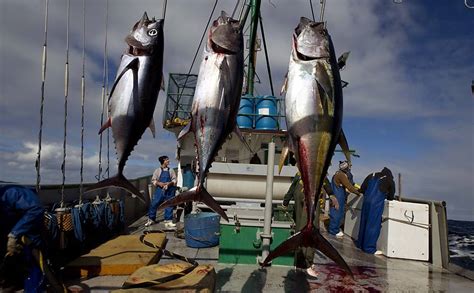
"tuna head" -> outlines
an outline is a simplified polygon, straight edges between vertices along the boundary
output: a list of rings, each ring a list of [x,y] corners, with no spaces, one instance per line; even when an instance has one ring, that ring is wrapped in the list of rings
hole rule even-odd
[[[295,46],[299,59],[306,60],[316,59],[321,58],[330,58],[330,45],[329,36],[327,31],[324,27],[324,23],[320,22],[315,22],[308,19],[304,17],[301,17],[300,22],[296,28],[293,37],[293,39]]]
[[[132,30],[125,39],[125,42],[130,46],[128,52],[129,53],[136,56],[139,55],[150,55],[153,53],[153,49],[158,46],[162,46],[163,42],[163,25],[164,21],[161,19],[156,21],[155,18],[149,19],[147,13],[145,12],[140,21],[135,24]]]
[[[243,39],[239,21],[235,20],[228,16],[223,10],[221,16],[214,21],[209,33],[209,44],[213,51],[218,53],[233,54],[237,54],[242,50],[243,46]]]

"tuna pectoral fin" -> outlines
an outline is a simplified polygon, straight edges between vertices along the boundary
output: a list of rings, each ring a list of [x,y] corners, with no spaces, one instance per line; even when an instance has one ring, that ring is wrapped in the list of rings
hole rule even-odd
[[[338,142],[348,162],[351,162],[351,160],[349,148],[347,140],[344,133],[342,129],[341,130],[339,136]]]
[[[111,118],[109,117],[108,119],[101,127],[98,134],[100,134],[106,129],[109,127],[111,127]]]
[[[104,180],[97,183],[91,186],[86,189],[86,192],[90,192],[96,190],[102,189],[107,187],[114,186],[125,190],[135,196],[144,203],[146,203],[143,197],[143,196],[138,189],[127,180],[123,175],[119,174],[115,176]]]
[[[205,188],[201,187],[198,189],[192,189],[176,196],[164,202],[159,206],[158,211],[164,208],[178,205],[182,203],[192,201],[201,202],[205,204],[228,222],[229,220],[225,212],[215,200],[207,191]]]
[[[189,122],[180,132],[178,136],[177,140],[180,140],[191,131],[191,122]]]
[[[152,117],[151,122],[150,121],[149,127],[152,133],[153,138],[155,138],[156,134],[156,129],[154,121],[154,120]]]
[[[305,227],[303,230],[297,233],[289,238],[281,244],[267,256],[262,265],[266,266],[271,260],[283,255],[290,251],[292,251],[301,246],[306,247],[314,247],[320,251],[335,262],[342,268],[353,278],[353,274],[351,270],[340,254],[337,251],[320,233],[318,229],[310,228]]]
[[[279,166],[278,170],[280,174],[286,159],[289,153],[289,149],[287,145],[285,145],[282,150],[280,155]]]

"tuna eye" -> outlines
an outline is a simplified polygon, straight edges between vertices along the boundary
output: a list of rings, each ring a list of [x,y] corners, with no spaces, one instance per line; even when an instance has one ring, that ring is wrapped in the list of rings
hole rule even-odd
[[[151,36],[156,36],[158,32],[156,29],[152,29],[148,31],[148,35]]]

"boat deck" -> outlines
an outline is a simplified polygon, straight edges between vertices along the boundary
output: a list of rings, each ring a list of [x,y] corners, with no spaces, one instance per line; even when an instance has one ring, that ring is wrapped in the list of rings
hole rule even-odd
[[[441,268],[435,267],[426,262],[390,258],[366,254],[355,247],[350,237],[338,239],[327,234],[323,234],[341,254],[354,272],[354,280],[349,277],[333,262],[322,255],[316,256],[319,273],[318,279],[314,281],[308,281],[303,271],[287,266],[273,266],[262,269],[257,265],[235,265],[218,263],[218,247],[196,249],[187,247],[184,239],[175,238],[173,231],[168,231],[166,249],[171,251],[196,260],[199,264],[210,264],[214,266],[217,274],[216,292],[306,292],[310,291],[325,292],[446,292],[472,292],[474,285],[474,281],[468,279]],[[78,285],[86,292],[107,292],[119,289],[128,276],[101,276],[83,280],[68,281],[67,285]],[[164,229],[160,222],[148,228],[143,228],[147,218],[143,217],[130,226],[130,233],[142,233],[145,229],[154,230]],[[159,263],[164,264],[178,261],[163,255]]]

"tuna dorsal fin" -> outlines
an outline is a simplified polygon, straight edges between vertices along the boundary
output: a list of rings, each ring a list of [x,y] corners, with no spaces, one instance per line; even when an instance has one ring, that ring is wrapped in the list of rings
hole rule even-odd
[[[341,129],[338,140],[339,145],[340,145],[343,152],[347,160],[350,164],[351,160],[350,156],[351,157],[349,149],[348,143],[343,130]]]
[[[341,70],[345,68],[348,57],[349,57],[350,51],[346,52],[344,52],[338,59],[338,64],[339,70]]]
[[[101,127],[98,134],[100,134],[106,129],[109,127],[111,127],[111,119],[110,116],[107,120]]]
[[[156,129],[153,117],[150,122],[149,127],[152,133],[153,138],[157,137],[156,136]]]
[[[180,140],[191,131],[191,122],[187,124],[181,131],[178,136],[177,140]]]
[[[322,88],[326,94],[330,97],[332,97],[332,93],[333,91],[332,86],[331,79],[326,69],[320,62],[316,63],[316,78],[317,82]]]
[[[161,90],[165,91],[165,84],[164,77],[162,76],[164,76],[162,72],[161,87],[160,85]]]
[[[115,81],[112,87],[110,92],[109,99],[111,98],[116,86],[124,74],[130,69],[135,71],[134,74],[137,70],[138,72],[139,59],[137,58],[133,58],[123,69],[117,76]],[[136,76],[136,74],[133,75]]]

